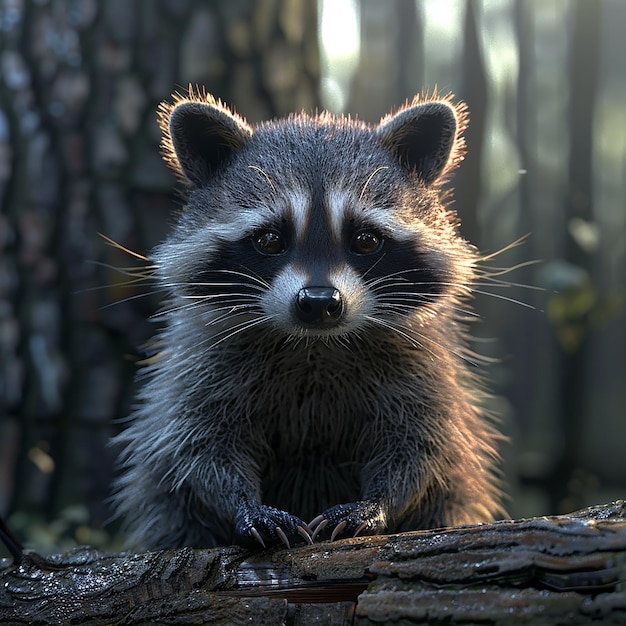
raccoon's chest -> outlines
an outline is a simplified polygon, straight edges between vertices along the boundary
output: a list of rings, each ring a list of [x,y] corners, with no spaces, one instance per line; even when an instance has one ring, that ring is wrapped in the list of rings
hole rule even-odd
[[[354,359],[319,348],[313,348],[303,355],[293,354],[276,363],[272,376],[260,397],[257,407],[259,422],[263,424],[263,436],[266,446],[261,471],[264,502],[291,511],[305,519],[311,518],[332,504],[357,499],[359,495],[359,475],[368,449],[363,436],[365,425],[371,418],[359,401],[358,366]]]
[[[263,424],[267,442],[274,454],[284,458],[293,457],[294,461],[304,458],[318,458],[329,455],[339,457],[354,458],[354,450],[361,445],[361,436],[365,424],[372,420],[379,392],[380,381],[366,375],[357,356],[344,350],[332,350],[331,346],[321,345],[311,347],[302,354],[295,353],[283,355],[275,362],[268,380],[264,383],[257,407],[262,413],[259,418]]]

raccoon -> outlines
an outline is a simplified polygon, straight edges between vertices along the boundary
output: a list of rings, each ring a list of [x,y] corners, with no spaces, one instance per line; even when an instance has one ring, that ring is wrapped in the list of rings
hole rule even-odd
[[[165,159],[186,186],[185,205],[170,236],[152,254],[160,287],[168,292],[159,352],[145,369],[146,380],[129,427],[113,440],[123,448],[114,498],[118,513],[126,518],[131,543],[149,548],[284,544],[491,521],[503,513],[498,473],[498,433],[481,407],[482,383],[472,367],[465,326],[479,255],[459,234],[456,214],[449,208],[443,184],[464,154],[465,107],[446,98],[419,98],[372,126],[344,116],[299,114],[253,127],[214,97],[191,92],[159,107]]]

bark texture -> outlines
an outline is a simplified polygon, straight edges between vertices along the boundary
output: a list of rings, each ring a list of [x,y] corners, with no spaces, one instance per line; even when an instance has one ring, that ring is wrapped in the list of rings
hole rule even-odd
[[[34,554],[24,556],[18,565],[7,565],[0,572],[0,619],[9,624],[245,624],[430,624],[553,625],[624,624],[626,619],[626,502],[620,501],[564,516],[497,522],[492,524],[362,538],[252,554],[236,547],[207,550],[188,549],[140,554],[105,554],[87,548],[45,560]]]

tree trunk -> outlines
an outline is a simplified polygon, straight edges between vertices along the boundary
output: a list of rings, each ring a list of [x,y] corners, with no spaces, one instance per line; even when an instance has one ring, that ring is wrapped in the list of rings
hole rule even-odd
[[[564,625],[623,624],[626,619],[626,502],[617,502],[561,517],[543,518],[354,539],[288,549],[281,548],[253,554],[236,547],[207,550],[162,551],[144,554],[105,554],[85,549],[45,560],[35,555],[24,555],[20,564],[0,568],[0,618],[11,624],[233,624],[440,624]]]

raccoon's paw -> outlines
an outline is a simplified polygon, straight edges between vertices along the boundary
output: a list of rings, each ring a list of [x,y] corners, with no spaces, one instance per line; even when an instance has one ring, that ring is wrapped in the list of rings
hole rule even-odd
[[[282,542],[289,549],[292,544],[303,540],[307,543],[312,544],[312,534],[308,526],[299,518],[279,509],[265,505],[247,505],[240,508],[235,519],[235,532],[239,539],[241,544],[247,547],[254,545],[259,545],[264,548],[268,545]]]
[[[330,540],[334,541],[338,536],[355,537],[360,534],[371,535],[380,533],[386,529],[386,515],[380,503],[375,500],[364,500],[351,503],[341,504],[331,507],[311,521],[308,526],[312,533],[312,540],[316,539],[318,535],[325,536],[330,532]]]

